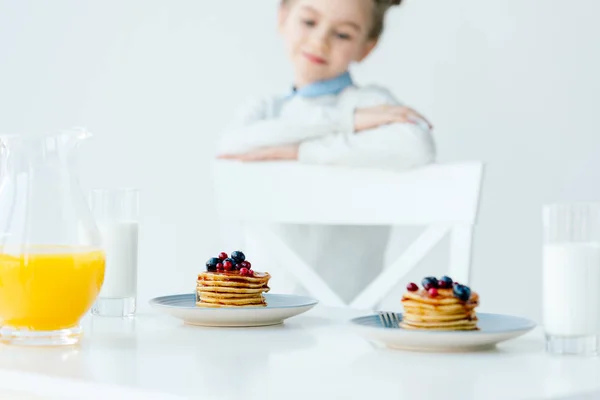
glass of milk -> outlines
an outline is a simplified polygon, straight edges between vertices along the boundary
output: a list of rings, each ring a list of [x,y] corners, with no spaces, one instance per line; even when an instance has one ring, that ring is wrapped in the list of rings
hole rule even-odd
[[[121,317],[134,315],[136,310],[137,277],[138,236],[139,200],[139,191],[135,189],[94,189],[90,195],[90,206],[100,232],[106,259],[105,274],[104,282],[99,295],[91,310],[94,315]]]
[[[564,204],[544,205],[543,212],[544,243],[543,248],[543,323],[546,336],[546,349],[551,354],[598,355],[600,351],[600,204],[591,204]]]

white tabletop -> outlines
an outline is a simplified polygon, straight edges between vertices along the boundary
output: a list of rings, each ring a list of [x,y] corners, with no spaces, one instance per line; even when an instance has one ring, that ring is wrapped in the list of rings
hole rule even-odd
[[[0,398],[30,399],[77,398],[177,399],[181,398],[216,399],[300,399],[319,398],[352,399],[397,398],[408,399],[534,399],[577,398],[600,398],[600,358],[552,357],[544,353],[541,332],[536,330],[521,338],[500,345],[492,352],[456,354],[436,354],[405,352],[376,347],[346,327],[347,318],[365,314],[350,310],[338,310],[318,306],[312,311],[287,321],[284,325],[264,328],[207,328],[187,326],[175,319],[157,314],[138,315],[134,320],[87,317],[85,337],[80,346],[67,348],[28,348],[0,346],[0,390],[11,390]]]

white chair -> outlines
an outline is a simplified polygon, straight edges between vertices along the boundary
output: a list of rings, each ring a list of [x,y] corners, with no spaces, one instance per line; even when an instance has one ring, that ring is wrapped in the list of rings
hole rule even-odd
[[[389,292],[448,232],[450,236],[449,275],[459,282],[469,284],[470,274],[472,234],[477,215],[483,171],[482,162],[467,162],[432,165],[406,172],[305,165],[289,162],[244,163],[228,161],[217,161],[214,167],[214,177],[217,205],[221,217],[245,225],[246,251],[268,251],[271,256],[287,260],[280,266],[313,296],[325,304],[333,306],[349,306],[360,309],[373,309]],[[268,226],[274,223],[280,224],[369,225],[419,225],[428,227],[400,256],[390,267],[383,270],[350,304],[346,304],[320,277],[317,273],[286,245]],[[241,202],[239,192],[244,194]]]

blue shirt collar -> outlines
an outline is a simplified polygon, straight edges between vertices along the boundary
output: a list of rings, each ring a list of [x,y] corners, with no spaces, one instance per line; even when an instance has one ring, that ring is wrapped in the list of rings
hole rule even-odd
[[[290,96],[297,96],[311,98],[326,95],[336,95],[338,94],[348,87],[353,85],[353,81],[349,72],[346,72],[332,79],[314,82],[299,89],[294,88]]]

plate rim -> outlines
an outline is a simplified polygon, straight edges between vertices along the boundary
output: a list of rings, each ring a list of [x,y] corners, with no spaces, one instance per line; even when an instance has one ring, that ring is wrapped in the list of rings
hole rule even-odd
[[[491,332],[487,331],[478,331],[474,330],[470,331],[462,331],[458,330],[452,331],[408,329],[404,329],[400,327],[394,328],[388,328],[381,326],[364,325],[357,322],[359,321],[378,316],[378,315],[386,311],[379,311],[379,312],[350,319],[350,324],[355,327],[363,329],[371,329],[389,332],[401,332],[406,334],[419,335],[425,334],[432,335],[475,335],[479,336],[526,332],[533,330],[539,325],[536,322],[528,318],[513,315],[496,313],[477,313],[477,315],[481,316],[483,315],[491,317],[507,317],[519,319],[528,324],[524,327],[507,329]],[[403,312],[391,312],[398,316],[402,316]]]
[[[263,296],[269,297],[273,295],[288,297],[303,298],[310,301],[303,304],[295,305],[289,305],[269,307],[267,302],[267,307],[243,307],[239,308],[235,307],[222,307],[212,308],[208,307],[206,308],[186,306],[181,306],[164,304],[159,302],[159,299],[188,296],[196,296],[195,292],[190,293],[183,293],[168,295],[158,296],[148,300],[151,306],[174,309],[182,309],[208,311],[223,311],[227,310],[226,312],[232,311],[259,310],[290,309],[309,307],[313,307],[319,304],[319,300],[308,296],[298,295],[293,294],[267,293],[263,294]]]

